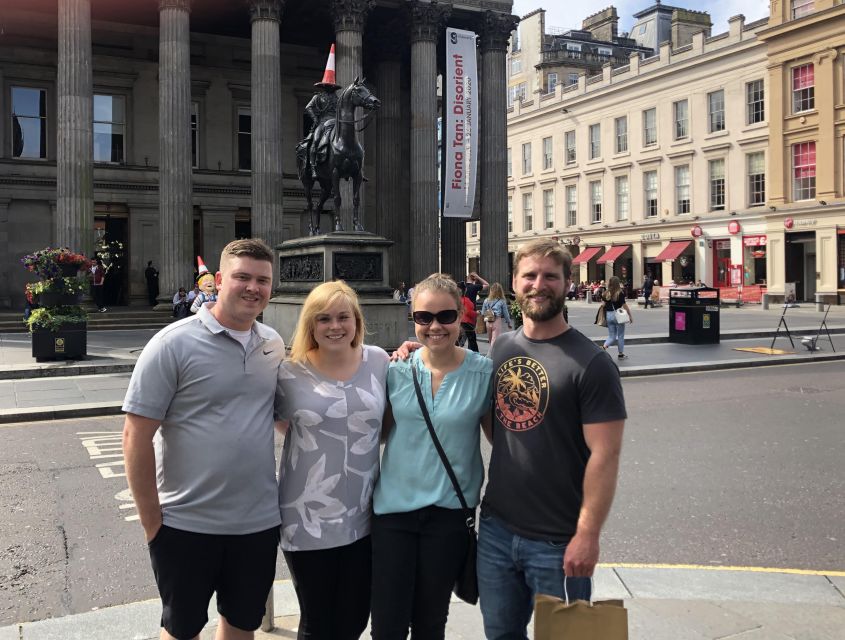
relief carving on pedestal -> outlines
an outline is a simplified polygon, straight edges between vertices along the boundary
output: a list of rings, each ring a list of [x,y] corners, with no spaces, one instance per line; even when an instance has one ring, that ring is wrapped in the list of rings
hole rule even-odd
[[[334,262],[333,277],[347,281],[365,281],[382,282],[383,276],[382,253],[347,253],[334,253]]]
[[[289,282],[323,282],[324,267],[323,254],[306,254],[308,255],[288,256],[284,256],[280,258],[280,283]]]

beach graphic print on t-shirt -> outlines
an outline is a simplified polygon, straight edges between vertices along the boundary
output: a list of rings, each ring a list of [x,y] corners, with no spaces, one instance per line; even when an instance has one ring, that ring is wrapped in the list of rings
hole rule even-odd
[[[512,431],[523,431],[532,429],[542,421],[548,406],[549,398],[548,376],[546,370],[540,362],[528,357],[517,357],[506,360],[495,373],[495,391],[496,397],[495,408],[496,416],[503,426]]]

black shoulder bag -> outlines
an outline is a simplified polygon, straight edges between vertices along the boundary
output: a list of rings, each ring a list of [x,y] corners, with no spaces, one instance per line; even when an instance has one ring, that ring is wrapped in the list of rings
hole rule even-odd
[[[447,473],[451,481],[466,517],[466,525],[469,537],[469,541],[466,558],[460,573],[457,578],[453,591],[457,597],[466,602],[475,605],[478,601],[478,585],[476,568],[477,536],[475,528],[475,509],[469,509],[457,479],[433,427],[422,393],[417,376],[416,367],[411,365],[414,384],[418,401],[430,435]]]

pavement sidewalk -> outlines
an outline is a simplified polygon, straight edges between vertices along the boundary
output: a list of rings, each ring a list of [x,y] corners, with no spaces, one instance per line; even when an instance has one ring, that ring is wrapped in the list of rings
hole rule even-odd
[[[721,310],[721,343],[713,345],[682,345],[668,342],[668,310],[664,308],[632,311],[634,323],[626,329],[626,360],[618,362],[623,376],[655,375],[775,365],[809,363],[845,359],[845,307],[836,307],[827,318],[833,345],[824,332],[818,343],[820,350],[811,352],[801,345],[801,336],[816,335],[822,315],[811,308],[788,309],[787,318],[794,345],[781,331],[773,346],[784,353],[768,354],[736,350],[758,347],[771,347],[783,309],[762,310],[758,308],[725,309]],[[127,330],[123,331],[90,331],[88,337],[88,356],[86,360],[36,363],[31,356],[31,345],[28,334],[0,334],[0,423],[119,414],[123,396],[138,354],[156,330]],[[598,306],[581,302],[569,302],[570,323],[592,339],[602,341],[607,330],[592,323]],[[479,345],[482,353],[488,351],[486,336],[480,335]],[[617,347],[610,347],[610,353],[615,359]],[[413,328],[409,324],[408,335],[413,335]]]
[[[622,566],[599,566],[595,578],[596,599],[623,599],[629,615],[630,640],[724,640],[730,638],[741,640],[842,640],[845,636],[845,572],[830,574],[770,572],[708,568],[677,568]],[[148,600],[65,617],[24,623],[0,628],[0,640],[144,640],[158,638],[161,609],[158,600]],[[277,581],[274,586],[275,630],[257,633],[256,638],[295,638],[299,611],[291,581]],[[453,599],[445,637],[456,640],[484,639],[480,609]],[[216,604],[212,601],[209,610],[209,624],[200,638],[211,640],[216,622]]]

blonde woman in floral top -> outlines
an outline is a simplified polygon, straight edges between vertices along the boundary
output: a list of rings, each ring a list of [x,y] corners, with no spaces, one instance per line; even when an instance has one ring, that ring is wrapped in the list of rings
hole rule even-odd
[[[292,575],[301,613],[298,638],[337,640],[359,638],[366,628],[370,612],[372,494],[379,470],[379,440],[385,406],[385,383],[389,358],[383,349],[363,344],[365,325],[355,292],[343,282],[329,282],[316,287],[306,298],[295,333],[290,357],[279,369],[276,405],[277,416],[288,423],[279,472],[279,503],[282,521],[281,546]]]

